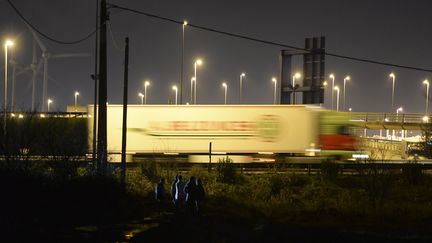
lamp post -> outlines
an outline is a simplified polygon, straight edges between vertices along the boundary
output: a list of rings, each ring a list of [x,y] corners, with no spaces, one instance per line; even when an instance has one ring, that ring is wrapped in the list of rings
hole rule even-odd
[[[277,80],[274,76],[272,79],[272,81],[274,84],[274,104],[276,104],[276,96],[277,84]]]
[[[329,76],[332,80],[332,85],[331,98],[332,96],[331,103],[331,109],[334,109],[334,90],[335,86],[334,84],[335,78],[334,74],[330,74]]]
[[[326,81],[323,82],[324,90],[324,96],[325,98],[325,90],[328,84],[328,82]],[[320,104],[320,106],[324,105],[322,104],[325,103],[325,99],[322,101],[324,102]]]
[[[144,84],[144,104],[147,104],[147,88],[150,84],[150,83],[149,81],[145,81]]]
[[[141,101],[141,105],[143,105],[144,101],[144,94],[142,94],[141,92],[137,95],[140,97]]]
[[[396,122],[399,122],[398,117],[399,112],[402,112],[403,110],[402,106],[401,108],[400,106],[396,111]],[[393,137],[395,137],[395,130],[393,130]],[[403,135],[403,130],[402,133]]]
[[[180,91],[180,104],[182,104],[182,99],[183,95],[182,91],[183,85],[184,61],[184,50],[185,32],[185,27],[187,26],[188,22],[186,21],[184,21],[182,25],[182,43],[181,60],[181,68]]]
[[[336,86],[335,85],[334,90],[338,91],[337,92],[336,106],[336,110],[339,111],[339,96],[340,90],[338,86]]]
[[[350,80],[350,76],[346,76],[343,81],[343,110],[345,110],[346,100],[346,81],[349,81]]]
[[[8,47],[11,47],[15,44],[10,40],[6,40],[5,45],[4,43],[5,55],[5,72],[4,70],[5,76],[4,75],[5,80],[4,87],[5,88],[4,93],[4,105],[5,123],[6,125],[6,120],[7,102],[7,93],[8,75]]]
[[[10,40],[6,40],[5,45],[4,43],[5,53],[5,81],[4,86],[5,84],[4,97],[4,119],[3,130],[5,136],[6,133],[7,113],[7,92],[8,74],[8,47],[13,46],[14,43]],[[6,136],[3,137],[7,138],[6,137]]]
[[[241,73],[240,78],[240,88],[239,93],[240,91],[239,98],[239,102],[241,105],[242,101],[242,83],[243,79],[246,75],[245,73]]]
[[[428,106],[429,100],[428,102],[429,88],[429,82],[427,79],[423,81],[423,84],[427,85],[426,86],[426,112],[425,112],[427,116],[428,112]]]
[[[392,78],[392,93],[391,106],[392,111],[394,108],[394,101],[395,85],[395,75],[393,72],[389,74],[389,77]]]
[[[175,103],[177,106],[178,102],[178,89],[176,85],[173,85],[172,88],[175,92]]]
[[[48,99],[47,102],[47,111],[50,112],[50,107],[53,102],[51,99]]]
[[[222,85],[224,89],[224,103],[226,106],[227,102],[227,86],[226,82],[223,82]]]
[[[301,76],[301,74],[297,72],[297,74],[296,72],[294,76],[293,74],[292,81],[293,92],[292,99],[292,104],[296,104],[295,86],[295,80],[296,78],[300,78]]]
[[[202,64],[202,60],[201,59],[197,59],[194,63],[194,76],[195,80],[193,81],[195,81],[194,86],[194,104],[196,104],[197,96],[196,98],[197,88],[197,66],[200,66]]]
[[[396,111],[398,117],[398,113],[403,111],[403,108],[401,107],[399,107]]]
[[[195,79],[195,77],[192,77],[191,80],[191,85],[190,100],[190,104],[193,104],[193,96],[194,98],[193,94],[193,90]]]
[[[74,103],[75,109],[77,107],[79,92],[77,91],[75,91],[74,96]]]

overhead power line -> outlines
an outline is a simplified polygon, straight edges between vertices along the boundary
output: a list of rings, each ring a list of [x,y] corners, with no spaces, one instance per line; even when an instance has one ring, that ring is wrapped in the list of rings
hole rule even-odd
[[[98,28],[91,32],[85,36],[76,40],[71,41],[67,41],[59,40],[49,36],[41,31],[37,28],[29,21],[25,18],[25,17],[12,2],[11,0],[7,0],[8,3],[11,7],[23,21],[27,24],[34,30],[39,34],[45,38],[53,42],[60,44],[68,44],[68,45],[81,43],[81,42],[85,41],[95,34],[98,30]]]
[[[188,23],[188,26],[198,29],[206,31],[220,34],[233,37],[270,45],[298,50],[308,52],[310,52],[310,50],[304,48],[298,47],[291,45],[256,38],[249,36],[233,33],[203,26]],[[362,58],[344,55],[328,52],[324,52],[328,56],[344,59],[361,62],[381,65],[394,67],[413,70],[419,71],[430,72],[432,73],[432,69],[403,65],[385,62]],[[161,16],[137,10],[113,4],[109,4],[110,8],[115,8],[145,16],[162,20],[164,21],[182,25],[183,21],[176,20],[171,18]]]

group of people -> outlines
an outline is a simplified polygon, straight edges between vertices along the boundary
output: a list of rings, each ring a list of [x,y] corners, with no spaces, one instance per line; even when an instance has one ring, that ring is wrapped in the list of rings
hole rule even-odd
[[[205,196],[205,191],[201,180],[191,176],[187,182],[184,182],[181,175],[176,175],[171,185],[171,194],[173,203],[177,212],[182,212],[185,208],[190,211],[192,215],[200,215],[202,210],[201,206]],[[155,188],[155,197],[159,204],[159,210],[161,211],[164,205],[166,196],[165,188],[164,183],[164,178],[161,178],[157,184]]]

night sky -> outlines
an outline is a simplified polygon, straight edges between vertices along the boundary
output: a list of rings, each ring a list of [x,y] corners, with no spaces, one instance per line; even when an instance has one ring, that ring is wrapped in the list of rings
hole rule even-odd
[[[203,26],[300,47],[304,46],[304,37],[326,36],[326,50],[333,53],[423,68],[432,69],[432,38],[430,12],[432,2],[427,0],[400,1],[396,0],[318,1],[224,1],[177,1],[155,0],[115,1],[111,3]],[[108,33],[108,100],[110,104],[120,103],[122,99],[123,65],[124,52],[122,47],[126,36],[130,38],[129,103],[140,103],[138,93],[144,90],[144,80],[149,79],[151,84],[148,90],[148,104],[167,104],[169,99],[174,100],[174,94],[170,86],[180,83],[181,43],[182,26],[112,8],[110,19],[113,36]],[[183,101],[189,99],[190,79],[193,75],[193,62],[198,56],[205,62],[198,70],[198,103],[223,104],[222,80],[228,82],[228,103],[238,102],[239,76],[242,71],[247,75],[244,83],[243,98],[245,103],[268,104],[273,102],[273,85],[270,78],[279,74],[278,55],[282,48],[238,39],[186,27],[185,42]],[[396,86],[395,107],[403,106],[405,112],[415,113],[425,111],[425,87],[421,82],[427,78],[432,79],[432,74],[327,57],[326,62],[326,74],[335,73],[337,83],[341,88],[344,75],[350,75],[352,80],[347,85],[347,107],[352,107],[354,111],[389,112],[391,107],[391,81],[388,76],[390,72],[396,73]],[[75,90],[80,91],[79,102],[84,104],[93,103],[93,82],[89,77],[94,71],[94,53],[95,43],[94,37],[78,45],[59,45],[42,38],[50,53],[54,54],[73,53],[89,53],[92,57],[79,57],[50,60],[48,96],[54,100],[53,110],[65,111],[67,104],[73,104]],[[85,0],[12,0],[31,23],[51,37],[66,41],[77,40],[95,29],[95,1]],[[20,66],[25,67],[31,63],[32,53],[32,37],[28,29],[6,1],[2,0],[0,4],[0,40],[10,37],[15,40],[14,53]],[[17,76],[16,107],[29,111],[31,102],[31,73]],[[302,58],[296,58],[292,71],[302,71]],[[40,106],[42,92],[42,76],[38,76],[38,102]],[[330,107],[330,91],[327,87],[324,107]],[[2,67],[0,96],[3,100],[4,73]],[[2,47],[1,67],[4,65],[4,52]]]

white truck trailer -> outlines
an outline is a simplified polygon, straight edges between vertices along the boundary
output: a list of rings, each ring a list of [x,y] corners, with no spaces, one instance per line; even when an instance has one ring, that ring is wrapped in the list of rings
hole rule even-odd
[[[128,105],[127,130],[127,154],[205,154],[209,152],[209,143],[212,142],[212,152],[222,154],[292,153],[303,154],[310,150],[316,149],[319,142],[319,107],[299,105]],[[122,116],[123,109],[122,105],[111,105],[107,105],[107,152],[113,154],[121,152]],[[91,142],[93,131],[93,105],[88,107],[90,116],[88,129]]]

